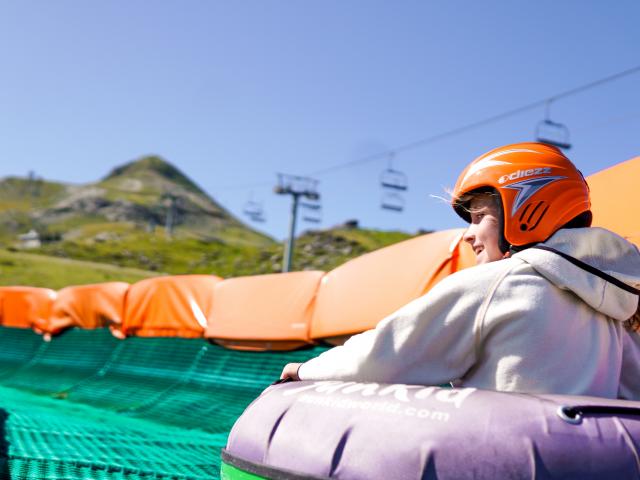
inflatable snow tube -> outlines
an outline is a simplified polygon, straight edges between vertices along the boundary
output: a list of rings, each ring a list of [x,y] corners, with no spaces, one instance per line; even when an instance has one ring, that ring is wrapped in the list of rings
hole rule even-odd
[[[325,381],[321,382],[289,382],[270,387],[248,407],[234,425],[222,454],[221,477],[228,480],[271,479],[472,479],[476,480],[511,479],[640,479],[640,402],[575,396],[504,393],[467,388],[457,389],[402,385],[367,384],[350,382]]]

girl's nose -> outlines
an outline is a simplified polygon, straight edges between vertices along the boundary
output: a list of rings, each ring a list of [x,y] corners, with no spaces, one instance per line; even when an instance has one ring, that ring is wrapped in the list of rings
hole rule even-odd
[[[462,238],[463,240],[471,245],[474,243],[475,239],[475,234],[473,231],[473,227],[471,226],[470,225],[464,233]]]

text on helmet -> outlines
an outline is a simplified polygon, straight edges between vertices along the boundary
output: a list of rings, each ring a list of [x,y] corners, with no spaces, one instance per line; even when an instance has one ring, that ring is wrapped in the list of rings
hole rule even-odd
[[[540,175],[546,175],[551,174],[551,167],[543,167],[541,168],[536,168],[524,170],[518,170],[510,174],[506,174],[499,177],[498,182],[501,184],[506,182],[510,180],[514,180],[525,177]]]

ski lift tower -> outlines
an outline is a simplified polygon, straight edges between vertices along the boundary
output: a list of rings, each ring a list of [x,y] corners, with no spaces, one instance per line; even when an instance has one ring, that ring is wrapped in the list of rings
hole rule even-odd
[[[161,196],[161,202],[165,205],[166,209],[165,224],[165,234],[168,238],[172,238],[177,218],[177,209],[179,198],[174,192],[168,191]]]
[[[278,173],[278,183],[274,190],[275,193],[281,195],[292,195],[292,206],[290,219],[289,236],[285,248],[283,259],[283,272],[287,272],[291,271],[294,247],[296,222],[299,203],[301,197],[313,201],[319,200],[320,196],[317,190],[318,181],[308,177],[303,177]]]

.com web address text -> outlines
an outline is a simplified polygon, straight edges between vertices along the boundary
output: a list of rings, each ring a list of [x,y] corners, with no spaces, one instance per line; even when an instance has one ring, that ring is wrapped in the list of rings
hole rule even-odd
[[[316,395],[304,394],[299,397],[298,401],[302,403],[317,405],[333,408],[370,411],[380,412],[417,418],[444,422],[448,422],[450,418],[450,414],[446,412],[404,405],[396,402],[356,400],[345,398],[340,399],[329,397]]]

